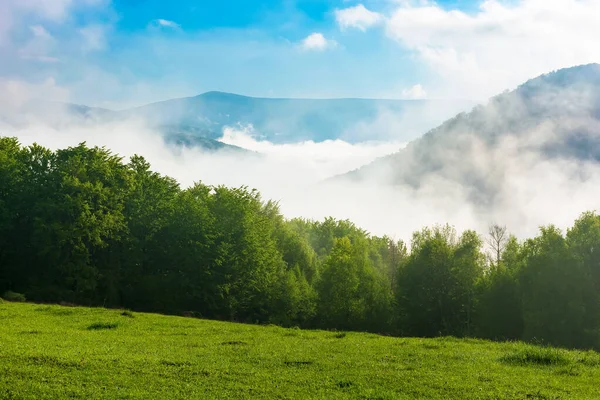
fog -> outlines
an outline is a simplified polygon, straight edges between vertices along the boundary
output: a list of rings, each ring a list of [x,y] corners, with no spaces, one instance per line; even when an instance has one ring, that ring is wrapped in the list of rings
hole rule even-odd
[[[341,140],[276,144],[260,139],[261,134],[250,127],[225,127],[221,141],[250,150],[246,152],[223,150],[214,152],[166,145],[162,137],[139,120],[103,124],[69,125],[56,129],[37,123],[18,129],[0,124],[1,134],[18,137],[23,144],[37,143],[55,149],[73,146],[85,141],[89,145],[105,146],[125,158],[138,154],[144,156],[156,171],[174,177],[185,187],[197,181],[212,185],[245,186],[258,189],[264,198],[279,201],[284,216],[320,219],[329,216],[351,220],[372,233],[409,241],[413,231],[429,225],[448,223],[460,230],[473,229],[485,234],[488,224],[495,222],[506,225],[511,232],[522,238],[535,235],[540,225],[553,223],[565,230],[582,211],[597,209],[600,192],[600,168],[596,161],[567,157],[551,157],[540,151],[541,146],[559,142],[566,128],[580,129],[583,124],[592,136],[600,132],[597,121],[582,114],[563,119],[530,124],[527,129],[502,132],[492,142],[460,125],[450,135],[438,136],[435,145],[421,145],[421,150],[432,153],[425,158],[418,156],[414,144],[398,155],[376,162],[361,180],[328,179],[368,164],[377,159],[395,153],[407,145],[401,141],[367,141],[351,143]],[[488,107],[485,114],[486,124],[493,125],[508,117],[524,118],[523,103],[502,104],[502,110]],[[478,201],[474,194],[493,193],[492,201]],[[562,110],[569,93],[555,94]],[[479,186],[465,184],[465,177],[479,182]],[[438,170],[424,162],[442,165]],[[419,184],[409,183],[412,176]],[[402,130],[401,124],[393,129]]]

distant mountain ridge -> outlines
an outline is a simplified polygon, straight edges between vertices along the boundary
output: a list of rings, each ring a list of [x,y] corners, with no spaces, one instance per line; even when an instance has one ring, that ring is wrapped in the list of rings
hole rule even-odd
[[[192,138],[203,138],[205,142],[220,139],[226,126],[243,129],[251,129],[252,133],[263,139],[278,143],[287,143],[311,140],[317,142],[326,140],[341,139],[352,142],[389,139],[392,134],[397,141],[399,136],[414,137],[455,114],[474,105],[473,101],[423,100],[388,100],[351,98],[339,99],[257,98],[222,92],[208,92],[197,96],[167,100],[121,111],[116,111],[65,103],[32,101],[25,105],[15,114],[0,112],[0,120],[18,129],[32,122],[43,123],[59,128],[71,125],[92,125],[100,123],[134,120],[142,121],[148,128],[166,135],[187,136],[190,143]]]
[[[370,132],[356,132],[356,126],[374,124],[382,113],[409,120],[412,115],[416,117],[427,111],[432,117],[412,128],[420,134],[424,127],[430,127],[457,113],[474,105],[473,101],[421,100],[338,99],[258,98],[220,92],[208,92],[197,96],[163,101],[121,112],[126,116],[142,118],[152,126],[159,126],[183,130],[192,129],[203,130],[205,137],[216,139],[222,136],[222,131],[225,126],[242,127],[251,126],[262,138],[277,143],[293,142],[310,140],[321,141],[341,138],[348,141],[382,139],[384,135],[374,129]]]

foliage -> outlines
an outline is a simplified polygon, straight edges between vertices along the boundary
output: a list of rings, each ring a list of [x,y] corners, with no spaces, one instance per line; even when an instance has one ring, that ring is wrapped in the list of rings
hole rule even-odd
[[[4,299],[11,302],[26,302],[26,298],[23,294],[10,291],[6,291],[3,295],[3,299]]]
[[[441,335],[470,336],[473,332],[473,314],[476,302],[475,295],[475,287],[483,273],[484,257],[481,251],[482,243],[476,233],[467,230],[458,240],[455,230],[447,225],[423,230],[414,234],[411,253],[401,271],[399,277],[398,300],[402,330],[405,334],[428,337]]]
[[[152,171],[149,162],[137,155],[126,161],[103,148],[81,145],[55,151],[37,145],[23,146],[14,138],[0,138],[0,291],[9,302],[18,292],[31,301],[100,306],[253,323],[270,323],[293,327],[360,331],[428,337],[442,336],[479,337],[501,340],[520,340],[576,348],[600,348],[600,217],[591,211],[583,214],[565,234],[553,226],[542,227],[538,236],[520,242],[501,225],[491,225],[486,238],[473,231],[458,232],[451,226],[426,227],[413,235],[410,249],[402,242],[372,235],[347,220],[326,218],[322,221],[283,218],[276,202],[263,200],[259,192],[246,187],[209,186],[200,182],[183,189],[175,180]]]

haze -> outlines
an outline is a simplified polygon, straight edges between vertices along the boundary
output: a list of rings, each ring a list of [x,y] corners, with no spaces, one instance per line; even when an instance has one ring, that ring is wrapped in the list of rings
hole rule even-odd
[[[399,171],[385,165],[363,180],[332,179],[396,152],[461,111],[469,112],[476,103],[487,104],[489,97],[514,88],[527,80],[554,70],[600,61],[600,49],[596,44],[600,3],[594,0],[447,2],[359,2],[335,1],[313,9],[300,0],[288,8],[277,6],[273,16],[256,11],[254,23],[235,25],[233,19],[209,26],[162,15],[157,2],[149,2],[143,18],[117,1],[4,1],[0,6],[0,60],[0,70],[1,136],[16,136],[25,144],[36,142],[54,149],[81,143],[104,146],[125,157],[138,153],[148,159],[156,170],[190,186],[195,180],[214,185],[249,186],[260,190],[264,198],[278,200],[285,216],[321,219],[327,216],[349,219],[373,233],[408,241],[412,232],[426,225],[449,222],[460,230],[471,228],[484,232],[491,221],[506,224],[510,231],[522,237],[534,235],[540,225],[554,223],[565,229],[581,212],[597,208],[600,174],[597,160],[547,156],[536,149],[553,142],[566,123],[578,129],[583,125],[592,137],[600,133],[595,108],[575,119],[536,123],[516,135],[513,127],[502,124],[501,139],[491,145],[480,142],[476,136],[446,136],[438,147],[441,173],[422,175],[409,169],[401,174],[418,177],[418,186],[393,180]],[[220,142],[248,149],[249,153],[167,145],[153,122],[145,115],[114,121],[79,121],[67,106],[58,110],[64,123],[52,124],[43,118],[24,119],[16,126],[10,119],[35,99],[104,107],[116,110],[179,97],[194,96],[213,89],[259,97],[398,99],[414,101],[445,100],[454,107],[434,107],[426,103],[420,108],[401,114],[377,105],[375,115],[356,122],[347,130],[303,133],[280,140],[248,123],[243,117],[219,128]],[[557,89],[553,86],[540,88],[527,105],[515,100],[503,105],[503,120],[520,117],[531,103],[560,111],[592,102],[596,87],[582,101],[582,87]],[[459,177],[483,170],[482,176],[495,184],[495,202],[480,202]],[[449,151],[462,142],[468,142],[470,151]],[[288,23],[285,28],[273,25],[273,17]],[[40,115],[43,104],[34,107],[33,115]],[[122,48],[136,48],[129,55]],[[191,11],[192,3],[181,6]]]

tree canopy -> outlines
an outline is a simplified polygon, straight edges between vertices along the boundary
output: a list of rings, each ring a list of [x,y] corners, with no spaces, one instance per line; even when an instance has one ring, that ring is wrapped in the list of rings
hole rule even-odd
[[[81,145],[55,151],[36,145],[22,146],[15,138],[0,138],[0,292],[23,293],[29,301],[64,302],[176,314],[189,313],[207,318],[310,328],[354,330],[427,337],[442,335],[481,337],[500,340],[520,339],[571,347],[600,348],[600,216],[586,211],[565,234],[553,226],[542,227],[535,238],[519,241],[500,225],[492,225],[486,237],[472,231],[459,232],[447,225],[425,228],[414,234],[409,248],[404,242],[371,235],[350,221],[328,218],[322,221],[283,218],[276,202],[263,200],[257,190],[206,185],[200,182],[183,189],[175,180],[152,171],[148,162],[139,155],[126,161],[104,148]]]

